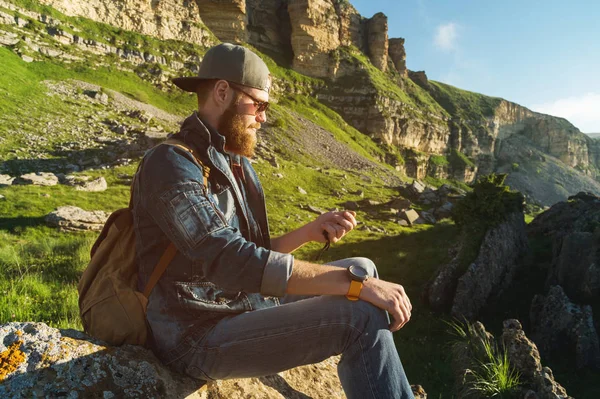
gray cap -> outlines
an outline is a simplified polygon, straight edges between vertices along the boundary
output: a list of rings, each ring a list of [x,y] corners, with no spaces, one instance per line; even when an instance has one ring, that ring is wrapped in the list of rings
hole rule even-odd
[[[202,60],[199,73],[197,77],[182,77],[172,79],[172,82],[180,88],[186,91],[195,92],[200,81],[206,79],[218,79],[226,80],[231,82],[269,92],[271,85],[271,79],[269,71],[263,60],[256,54],[245,47],[228,43],[223,43],[209,49]]]

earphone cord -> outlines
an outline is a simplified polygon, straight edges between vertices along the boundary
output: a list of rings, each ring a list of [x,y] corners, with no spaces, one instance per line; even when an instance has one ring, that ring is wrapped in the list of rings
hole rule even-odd
[[[318,261],[324,252],[328,250],[330,247],[330,241],[328,237],[327,232],[324,230],[322,233],[326,240],[327,240],[325,245],[324,246],[319,252],[315,258],[315,261]]]

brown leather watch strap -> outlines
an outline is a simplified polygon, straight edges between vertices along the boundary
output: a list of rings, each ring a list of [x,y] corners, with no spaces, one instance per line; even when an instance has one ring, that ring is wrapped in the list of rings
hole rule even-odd
[[[177,253],[177,249],[174,243],[170,243],[169,245],[161,257],[150,278],[144,290],[143,295],[148,298],[154,287],[176,254]]]

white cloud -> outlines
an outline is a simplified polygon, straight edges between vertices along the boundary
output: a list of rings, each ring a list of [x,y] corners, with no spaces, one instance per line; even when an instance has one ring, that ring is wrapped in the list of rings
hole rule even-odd
[[[600,133],[600,94],[594,93],[588,93],[584,95],[576,97],[574,96],[532,106],[531,109],[535,111],[555,116],[566,118],[583,132],[588,133]]]
[[[435,45],[439,48],[445,51],[453,51],[456,47],[456,43],[458,35],[459,26],[451,21],[450,23],[440,24],[436,29],[434,40]]]

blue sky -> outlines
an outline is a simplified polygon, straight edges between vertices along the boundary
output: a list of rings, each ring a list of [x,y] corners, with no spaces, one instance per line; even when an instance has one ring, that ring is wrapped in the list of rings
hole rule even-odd
[[[586,133],[600,132],[600,1],[583,0],[570,2],[553,0],[540,1],[526,0],[506,0],[501,2],[466,0],[444,1],[422,0],[349,0],[362,15],[368,18],[380,11],[388,16],[388,36],[406,38],[407,67],[412,70],[425,70],[429,79],[441,81],[464,89],[507,99],[537,111],[564,117]]]

